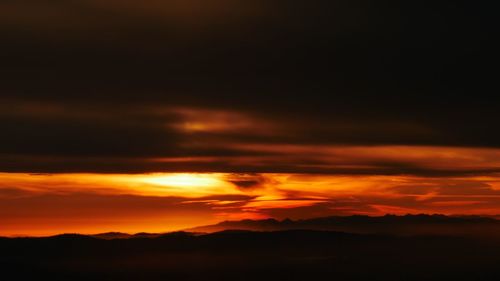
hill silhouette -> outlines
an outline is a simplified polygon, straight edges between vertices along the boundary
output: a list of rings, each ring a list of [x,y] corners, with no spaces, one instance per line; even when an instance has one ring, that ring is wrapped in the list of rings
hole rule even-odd
[[[224,230],[210,233],[179,232],[159,234],[149,233],[128,234],[115,232],[92,235],[66,234],[42,238],[0,238],[0,270],[7,280],[217,280],[317,280],[327,278],[336,280],[500,280],[500,237],[493,232],[478,237],[479,233],[496,229],[500,223],[495,219],[479,217],[453,217],[438,215],[389,216],[379,217],[354,216],[348,217],[331,217],[302,220],[246,220],[234,222],[225,222],[212,226],[200,227],[195,230]],[[445,234],[442,229],[449,231],[458,230],[462,231]],[[332,231],[332,229],[348,229],[353,231]]]
[[[269,232],[237,231],[230,230],[203,235],[183,232],[159,235],[155,237],[140,237],[125,239],[106,239],[80,235],[62,235],[44,238],[0,238],[0,271],[7,280],[224,280],[356,280],[499,280],[500,244],[497,240],[477,239],[469,237],[429,236],[402,236],[355,234],[328,231],[296,230]]]

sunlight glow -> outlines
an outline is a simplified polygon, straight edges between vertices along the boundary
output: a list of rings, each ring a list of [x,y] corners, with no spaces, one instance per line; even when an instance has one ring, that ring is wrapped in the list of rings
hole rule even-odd
[[[173,174],[171,175],[153,175],[143,179],[143,182],[156,185],[174,187],[208,187],[215,186],[219,184],[224,184],[224,182],[211,175],[203,174]]]
[[[224,174],[208,173],[199,174],[197,173],[181,173],[163,174],[159,174],[150,174],[126,179],[131,188],[139,192],[143,191],[147,191],[152,194],[167,196],[179,196],[189,198],[218,195],[233,194],[242,194],[234,185],[224,180]]]

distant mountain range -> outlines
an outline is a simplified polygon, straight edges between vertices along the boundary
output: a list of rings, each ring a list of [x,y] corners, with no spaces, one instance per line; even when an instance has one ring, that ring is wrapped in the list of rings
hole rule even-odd
[[[459,236],[475,236],[500,238],[500,221],[494,218],[481,216],[449,216],[436,214],[432,215],[421,214],[400,216],[394,215],[388,215],[375,217],[358,215],[350,216],[336,216],[296,220],[287,219],[283,220],[270,219],[256,220],[225,221],[217,224],[190,228],[179,232],[167,233],[141,233],[131,234],[119,232],[110,232],[91,235],[68,234],[58,235],[53,237],[63,237],[76,236],[89,237],[107,240],[142,238],[154,238],[184,235],[192,235],[196,236],[201,234],[232,231],[248,231],[267,232],[297,230],[328,231],[356,234],[395,235],[413,236],[424,235]]]
[[[338,216],[297,220],[286,219],[281,221],[273,219],[257,220],[225,221],[217,224],[192,228],[185,231],[192,232],[210,233],[229,230],[270,231],[297,230],[307,230],[332,231],[365,234],[415,235],[448,235],[461,236],[465,235],[482,236],[496,236],[500,235],[500,221],[493,218],[477,216],[460,216],[428,215],[422,214],[420,215],[406,215],[402,216],[388,215],[378,217],[362,216],[358,215],[352,216]]]

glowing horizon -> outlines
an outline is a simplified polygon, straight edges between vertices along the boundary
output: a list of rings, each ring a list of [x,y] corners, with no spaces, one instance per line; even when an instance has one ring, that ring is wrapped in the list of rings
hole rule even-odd
[[[480,215],[497,216],[500,212],[500,177],[492,175],[484,176],[435,178],[409,175],[345,175],[289,174],[193,173],[109,174],[46,174],[0,173],[0,218],[2,222],[0,236],[43,236],[67,233],[91,234],[114,231],[130,233],[145,232],[168,232],[230,220],[275,218],[280,219],[288,218],[299,219],[336,215],[368,215],[438,213],[448,215]]]

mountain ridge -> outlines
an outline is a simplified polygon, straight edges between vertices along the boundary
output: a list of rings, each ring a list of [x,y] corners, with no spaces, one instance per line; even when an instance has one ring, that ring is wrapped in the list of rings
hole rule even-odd
[[[211,233],[229,230],[272,231],[292,230],[301,229],[325,231],[332,231],[365,234],[419,235],[500,235],[500,221],[491,217],[477,216],[450,216],[438,214],[424,214],[412,215],[408,214],[403,216],[393,215],[387,215],[375,217],[359,215],[347,216],[335,216],[294,220],[289,219],[279,220],[274,219],[254,220],[247,219],[238,221],[224,221],[217,224],[186,229],[187,232],[194,232]]]

